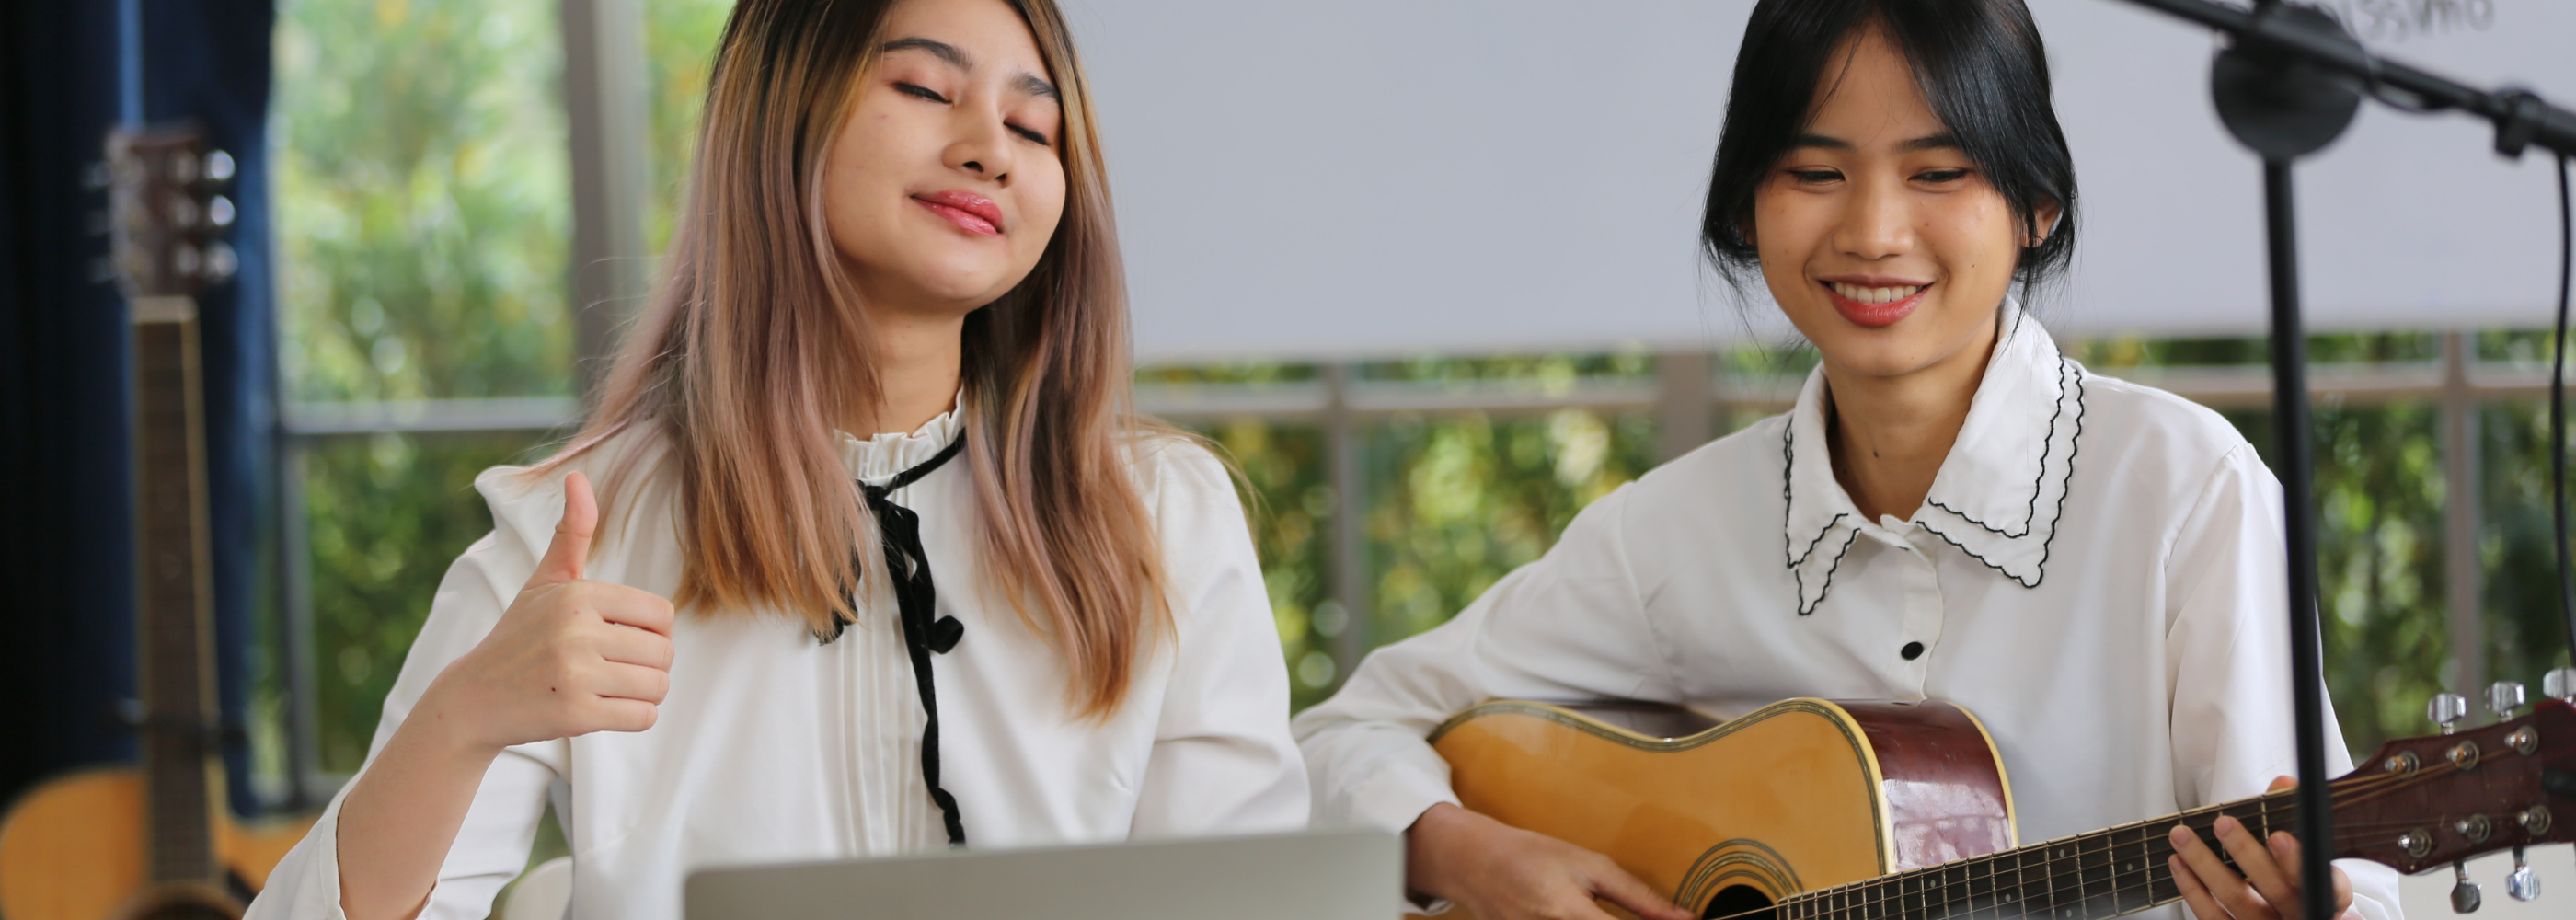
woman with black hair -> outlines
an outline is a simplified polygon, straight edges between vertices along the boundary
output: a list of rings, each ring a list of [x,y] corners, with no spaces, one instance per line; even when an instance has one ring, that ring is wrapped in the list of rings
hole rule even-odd
[[[1711,183],[1702,239],[1714,264],[1742,289],[1756,277],[1822,358],[1792,409],[1669,463],[1583,510],[1546,557],[1511,574],[1445,626],[1373,653],[1337,696],[1296,719],[1321,821],[1407,831],[1409,884],[1419,899],[1456,901],[1483,919],[1602,916],[1596,897],[1655,920],[1695,917],[1598,855],[1461,809],[1426,734],[1451,714],[1492,697],[1651,699],[1729,717],[1787,697],[1947,699],[1980,716],[2012,777],[2022,840],[2050,839],[2259,793],[2293,769],[2280,489],[2250,445],[2217,414],[2159,390],[2094,375],[2063,355],[2014,295],[2061,273],[2073,252],[2076,191],[2070,154],[2050,105],[2046,55],[2023,0],[1762,0],[1744,36]],[[2176,878],[2198,920],[2279,920],[2297,912],[2296,843],[2283,834],[2265,842],[2224,818],[2217,834],[2243,875],[2187,834],[2177,838]],[[2338,875],[2337,906],[2372,920],[2396,920],[2394,873],[2358,863]]]

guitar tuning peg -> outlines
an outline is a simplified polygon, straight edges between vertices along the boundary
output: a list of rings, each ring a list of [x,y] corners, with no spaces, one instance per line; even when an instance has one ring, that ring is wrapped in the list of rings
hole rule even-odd
[[[2576,705],[2576,668],[2556,668],[2545,674],[2542,686],[2544,695]]]
[[[2511,719],[2514,712],[2524,705],[2526,701],[2525,687],[2517,682],[2507,681],[2498,681],[2488,686],[2486,695],[2489,709],[2501,720]]]
[[[2459,694],[2445,692],[2434,695],[2429,702],[2427,708],[2427,718],[2441,727],[2443,734],[2450,734],[2454,729],[2454,724],[2466,717],[2468,710],[2468,700]]]
[[[2475,913],[2482,905],[2482,892],[2479,886],[2468,880],[2463,861],[2454,861],[2455,884],[2450,893],[2451,906],[2455,913],[2462,914]]]
[[[216,195],[211,197],[206,208],[208,222],[212,227],[222,228],[231,226],[237,215],[235,206],[226,196]]]
[[[209,243],[206,248],[204,259],[205,263],[204,270],[207,280],[211,282],[221,282],[229,279],[237,273],[239,267],[237,254],[231,246],[220,240]]]
[[[2524,848],[2518,846],[2513,849],[2515,867],[2506,879],[2506,890],[2509,896],[2517,901],[2528,902],[2536,900],[2540,893],[2539,881],[2536,875],[2529,867],[2524,857]]]
[[[229,182],[236,172],[236,163],[229,153],[219,148],[208,152],[204,157],[203,172],[206,179],[216,182]]]

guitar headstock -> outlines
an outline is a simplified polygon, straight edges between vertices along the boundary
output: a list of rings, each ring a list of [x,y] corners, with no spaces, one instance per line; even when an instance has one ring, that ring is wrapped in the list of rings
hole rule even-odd
[[[239,266],[235,251],[221,237],[235,221],[235,205],[223,194],[235,172],[234,159],[222,150],[208,150],[201,132],[185,126],[112,131],[106,141],[105,177],[110,199],[109,216],[114,274],[127,298],[195,296],[208,285],[229,279]]]
[[[2333,783],[2336,856],[2370,859],[2410,874],[2492,852],[2549,843],[2576,842],[2576,707],[2558,699],[2546,699],[2528,715],[2477,728],[2389,742],[2353,773]]]

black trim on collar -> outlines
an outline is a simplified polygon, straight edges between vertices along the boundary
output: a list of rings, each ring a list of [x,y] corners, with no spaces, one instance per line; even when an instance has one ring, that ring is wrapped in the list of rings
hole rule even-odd
[[[1927,500],[1927,504],[1946,511],[1980,528],[2004,537],[2018,539],[2028,535],[2037,522],[2038,503],[2048,477],[2049,460],[2059,423],[2065,414],[2062,410],[2052,413],[2048,431],[2043,440],[2043,449],[2038,472],[2034,475],[2031,499],[2026,503],[2030,513],[2017,533],[1990,524],[1954,507],[1936,500]],[[2079,372],[2070,366],[2072,360],[2060,356],[2059,403],[2062,401],[2068,387],[2072,386],[2079,410],[2082,405],[2083,389]],[[2081,411],[2074,421],[2076,436],[2071,439],[2067,460],[2071,477],[2073,459],[2078,450],[2081,428]],[[2061,514],[2064,498],[2061,493],[2059,504]]]
[[[2046,492],[2055,456],[2054,443],[2062,424],[2071,426],[2068,448],[2062,460],[2064,473],[2046,537],[2041,541],[2038,559],[2025,579],[1928,520],[1914,523],[2015,583],[2032,590],[2044,583],[2046,562],[2052,557],[2057,523],[2061,521],[2076,471],[2085,411],[2081,365],[2062,354],[2057,356],[2058,390],[2032,488],[2031,514],[2018,533],[1982,521],[1941,502],[1927,500],[1926,504],[2006,540],[2028,539],[2040,524],[2039,504]],[[1799,593],[1798,616],[1810,616],[1828,595],[1842,560],[1859,534],[1858,525],[1845,525],[1850,513],[1837,513],[1822,526],[1803,552],[1786,561]],[[1813,602],[1806,599],[1805,567],[1817,549],[1836,527],[1849,526],[1849,532],[1824,573]],[[1783,424],[1783,531],[1786,538],[1795,539],[1788,531],[1794,502],[1795,417]],[[2071,418],[2067,397],[2072,396]]]

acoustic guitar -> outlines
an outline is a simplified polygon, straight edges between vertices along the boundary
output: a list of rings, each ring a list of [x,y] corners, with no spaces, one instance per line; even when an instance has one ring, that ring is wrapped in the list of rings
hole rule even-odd
[[[244,902],[313,822],[308,818],[252,827],[235,821],[223,804],[222,737],[213,688],[210,570],[195,294],[233,273],[233,253],[217,236],[235,216],[219,191],[234,171],[228,155],[207,149],[194,129],[113,133],[107,144],[113,262],[130,307],[134,362],[139,704],[129,716],[140,736],[141,768],[96,768],[49,780],[18,800],[0,823],[0,920],[166,920],[240,917]]]
[[[1500,700],[1466,710],[1434,731],[1432,745],[1452,767],[1452,786],[1468,809],[1600,852],[1681,905],[1705,917],[1744,920],[1939,920],[1943,918],[2104,920],[2180,900],[2168,866],[2171,827],[2185,823],[2205,836],[2218,815],[2233,815],[2258,835],[2295,828],[2296,794],[2286,791],[2036,844],[2018,841],[2010,785],[1988,735],[1967,710],[1942,702],[1844,702],[1798,698],[1720,724],[1683,709],[1635,704],[1577,706]],[[2576,840],[2576,707],[2552,698],[2526,716],[2449,734],[2390,742],[2362,768],[2332,783],[2334,857],[2370,859],[2410,874],[2497,850]],[[2507,884],[2517,898],[2538,894],[2526,865]],[[2479,892],[2462,873],[2453,901],[2472,911]]]

